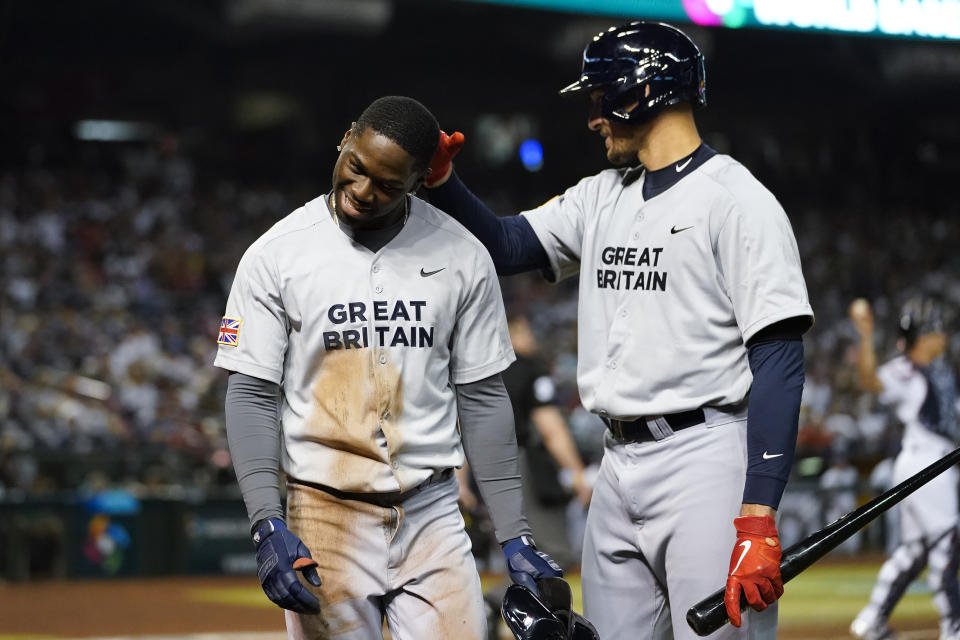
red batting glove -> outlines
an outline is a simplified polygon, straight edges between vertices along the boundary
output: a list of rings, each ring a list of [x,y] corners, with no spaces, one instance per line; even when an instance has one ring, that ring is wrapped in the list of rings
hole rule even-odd
[[[736,518],[734,522],[737,532],[737,541],[732,554],[724,599],[726,611],[732,624],[738,628],[741,624],[740,595],[742,591],[751,607],[760,612],[780,597],[784,591],[780,571],[781,549],[774,517],[768,516],[744,516]]]
[[[446,182],[452,170],[452,160],[462,147],[464,143],[464,134],[456,132],[449,136],[441,130],[440,142],[429,166],[430,171],[424,181],[425,186],[429,188],[439,186]]]

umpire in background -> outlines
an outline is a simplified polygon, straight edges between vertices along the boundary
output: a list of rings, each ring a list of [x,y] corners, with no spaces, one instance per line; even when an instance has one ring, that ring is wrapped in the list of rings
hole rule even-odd
[[[573,498],[584,508],[588,507],[592,496],[592,487],[588,480],[589,475],[562,410],[556,403],[556,388],[547,363],[540,354],[536,338],[525,314],[508,314],[508,327],[516,359],[501,375],[513,408],[515,429],[520,453],[519,457],[525,512],[538,546],[565,570],[579,566],[579,549],[572,548],[568,529],[567,508]],[[483,515],[468,465],[456,471],[460,481],[460,505],[474,517]],[[479,532],[475,530],[476,546],[484,545]]]
[[[526,316],[517,314],[508,317],[508,327],[517,360],[501,375],[513,406],[518,444],[520,448],[520,464],[526,513],[539,547],[565,569],[579,564],[579,554],[571,549],[566,520],[566,507],[573,495],[584,506],[589,505],[592,489],[585,480],[584,465],[561,410],[555,403],[555,386],[546,363],[539,354],[536,339]]]
[[[546,553],[565,571],[580,565],[579,550],[572,548],[568,530],[567,506],[573,498],[586,508],[590,503],[592,488],[587,482],[584,465],[561,409],[556,404],[556,389],[550,374],[548,364],[540,354],[536,337],[525,314],[508,313],[508,329],[516,359],[501,375],[513,408],[515,429],[517,438],[525,514],[539,549]],[[489,639],[494,640],[499,637],[500,604],[511,581],[505,580],[486,591],[484,597],[487,604]],[[475,517],[483,517],[473,481],[466,465],[457,471],[461,506]]]

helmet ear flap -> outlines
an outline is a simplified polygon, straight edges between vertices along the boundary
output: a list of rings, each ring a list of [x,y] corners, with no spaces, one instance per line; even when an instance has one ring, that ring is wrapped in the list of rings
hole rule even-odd
[[[540,598],[551,612],[566,628],[566,638],[571,638],[574,627],[572,593],[568,582],[558,577],[552,577],[539,579],[537,583],[540,594]]]
[[[536,595],[527,588],[516,584],[509,586],[501,604],[501,613],[506,624],[517,640],[599,640],[599,635],[593,625],[585,618],[573,610],[570,585],[560,578],[544,578],[536,582],[541,595]]]
[[[507,590],[501,606],[501,613],[506,624],[517,640],[568,640],[568,630],[567,625],[551,612],[549,608],[527,588],[517,584],[512,584]]]
[[[606,102],[606,111],[612,115],[618,120],[623,122],[627,122],[631,121],[634,113],[644,100],[649,96],[651,89],[649,82],[644,82],[620,92]]]
[[[599,640],[599,634],[594,626],[585,618],[574,611],[572,615],[573,628],[570,636],[570,640]]]

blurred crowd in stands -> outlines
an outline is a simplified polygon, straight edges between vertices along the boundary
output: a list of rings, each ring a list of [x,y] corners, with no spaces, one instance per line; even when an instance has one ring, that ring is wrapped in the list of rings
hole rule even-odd
[[[235,490],[223,419],[224,373],[212,367],[217,330],[233,272],[245,247],[274,222],[327,187],[324,180],[314,191],[248,184],[202,173],[170,138],[159,145],[99,146],[59,169],[36,166],[0,172],[0,498],[123,487],[139,495],[172,495],[214,489]],[[920,290],[935,291],[960,307],[960,225],[954,224],[958,206],[925,190],[910,207],[909,189],[901,200],[888,198],[896,185],[922,184],[923,162],[898,165],[894,186],[852,181],[841,198],[837,165],[808,150],[807,174],[800,177],[788,154],[758,144],[753,154],[735,154],[779,195],[794,225],[817,321],[805,339],[807,367],[795,472],[798,482],[818,482],[825,496],[814,521],[853,507],[859,496],[885,486],[881,465],[897,451],[900,425],[854,385],[855,335],[845,313],[853,297],[871,298],[876,313],[881,357],[893,356],[897,312],[902,299]],[[579,407],[576,391],[576,283],[547,284],[534,273],[502,280],[508,309],[526,314],[552,367],[562,404],[587,461],[596,461],[601,452],[602,423]],[[858,180],[888,180],[883,168],[860,173]],[[960,340],[951,339],[949,358],[960,362]]]
[[[0,489],[38,493],[119,485],[147,493],[233,484],[223,425],[222,408],[225,378],[211,366],[217,330],[231,276],[243,249],[260,232],[291,209],[289,196],[265,189],[243,189],[231,183],[197,185],[193,165],[171,149],[129,148],[117,156],[89,158],[65,170],[30,169],[0,176],[0,460]]]

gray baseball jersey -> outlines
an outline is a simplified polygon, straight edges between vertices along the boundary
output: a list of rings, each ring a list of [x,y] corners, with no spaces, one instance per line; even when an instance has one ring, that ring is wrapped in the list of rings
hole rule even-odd
[[[851,623],[851,631],[855,637],[865,638],[885,627],[890,615],[912,581],[928,566],[927,583],[941,620],[941,638],[956,638],[960,627],[960,589],[957,576],[957,558],[960,553],[959,517],[957,489],[960,473],[955,466],[935,478],[904,499],[899,506],[900,542],[880,569],[868,603]],[[898,484],[934,462],[953,449],[957,426],[956,406],[957,392],[955,379],[949,366],[941,359],[924,368],[916,366],[906,356],[899,356],[879,367],[876,372],[884,387],[878,400],[892,408],[904,425],[902,447],[893,464],[893,483]]]
[[[578,381],[583,405],[600,415],[631,419],[703,408],[706,422],[675,435],[662,419],[657,420],[657,442],[620,444],[608,436],[586,528],[582,572],[585,613],[603,637],[696,638],[683,619],[687,608],[725,582],[735,531],[730,524],[739,513],[747,467],[746,398],[752,383],[745,342],[761,329],[782,319],[812,315],[790,223],[778,201],[741,165],[727,156],[716,155],[691,168],[692,157],[663,170],[685,174],[680,181],[645,201],[642,188],[647,175],[609,170],[585,179],[537,209],[523,213],[545,249],[556,280],[579,272]],[[776,637],[776,604],[759,613],[748,611],[739,629],[729,625],[716,633],[718,638],[765,639]]]
[[[374,254],[338,230],[322,196],[294,211],[253,243],[241,259],[222,323],[215,365],[282,385],[282,466],[291,478],[353,492],[389,492],[410,489],[431,476],[433,470],[463,465],[453,384],[471,383],[504,370],[514,360],[497,276],[487,251],[466,229],[422,200],[411,197],[410,216],[400,233],[386,246]]]
[[[739,163],[725,155],[715,155],[684,177],[682,188],[672,188],[645,202],[642,196],[643,174],[632,185],[624,186],[620,171],[608,170],[584,180],[535,210],[523,212],[548,255],[556,280],[580,273],[578,331],[578,382],[583,405],[596,413],[624,418],[672,413],[698,407],[736,404],[745,398],[752,382],[744,343],[762,328],[782,319],[813,315],[802,274],[797,246],[788,220],[778,201]]]
[[[881,403],[890,406],[904,426],[902,448],[894,463],[894,483],[901,482],[951,451],[955,445],[946,433],[937,433],[940,420],[933,424],[926,414],[934,411],[940,418],[939,399],[954,404],[957,396],[952,374],[944,362],[936,362],[929,369],[941,369],[947,378],[945,388],[931,390],[931,380],[905,356],[899,356],[880,366],[876,372],[884,387],[878,398]],[[956,526],[958,521],[958,498],[956,489],[960,473],[954,466],[906,498],[901,505],[901,537],[906,542],[922,538],[933,540],[944,531]],[[943,417],[948,429],[956,429],[956,411],[948,409]]]

